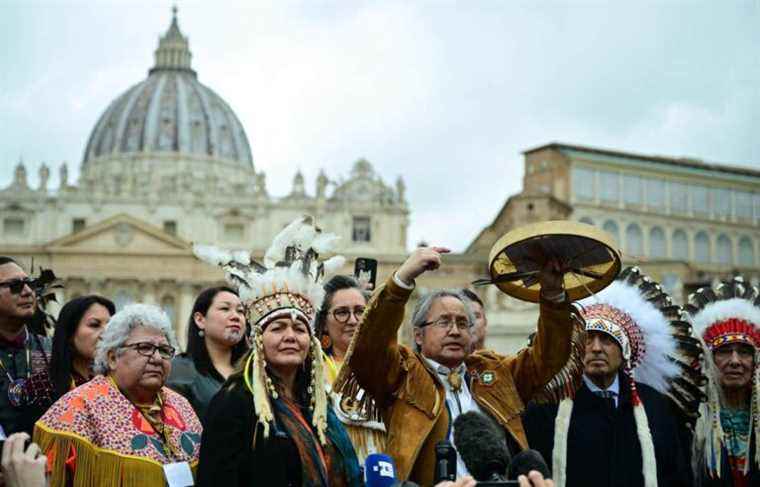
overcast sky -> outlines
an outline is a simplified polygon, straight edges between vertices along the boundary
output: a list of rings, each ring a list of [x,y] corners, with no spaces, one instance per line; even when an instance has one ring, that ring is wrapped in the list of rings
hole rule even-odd
[[[250,139],[256,169],[265,171],[271,195],[286,195],[296,169],[302,169],[311,193],[320,167],[331,177],[347,176],[355,159],[366,157],[389,184],[403,174],[411,207],[410,246],[422,239],[462,250],[495,215],[507,197],[522,188],[523,150],[553,141],[671,156],[685,156],[760,169],[760,1],[686,2],[614,2],[466,1],[221,2],[178,1],[180,29],[188,36],[199,80],[223,96],[240,118]],[[0,187],[8,184],[20,155],[24,157],[33,183],[42,160],[52,166],[51,187],[57,187],[57,168],[64,159],[75,178],[87,138],[99,116],[114,98],[147,76],[159,36],[171,23],[171,1],[71,1],[0,0]]]

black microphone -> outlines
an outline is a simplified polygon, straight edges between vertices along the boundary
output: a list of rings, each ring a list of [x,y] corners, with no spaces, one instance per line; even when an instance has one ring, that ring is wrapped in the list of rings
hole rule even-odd
[[[515,455],[509,465],[507,473],[509,479],[515,479],[520,475],[527,475],[530,471],[535,470],[541,473],[546,480],[552,477],[548,466],[542,455],[538,451],[531,449],[526,449]]]
[[[457,463],[456,451],[449,441],[444,440],[437,443],[435,447],[436,459],[434,477],[435,484],[444,481],[456,481],[456,461]]]
[[[510,461],[510,454],[507,448],[505,439],[498,425],[490,418],[477,412],[471,411],[458,416],[454,423],[454,441],[457,450],[468,470],[475,480],[482,481],[500,481],[505,480],[505,474]]]

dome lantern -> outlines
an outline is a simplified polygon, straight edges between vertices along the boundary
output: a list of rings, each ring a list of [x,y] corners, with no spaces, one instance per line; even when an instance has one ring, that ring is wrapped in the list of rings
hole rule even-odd
[[[188,38],[183,35],[179,28],[177,18],[177,6],[172,7],[172,21],[168,30],[164,36],[160,38],[158,47],[155,52],[155,66],[148,72],[151,74],[159,70],[179,70],[188,71],[195,75],[195,71],[191,69],[191,59],[192,55],[190,51]]]

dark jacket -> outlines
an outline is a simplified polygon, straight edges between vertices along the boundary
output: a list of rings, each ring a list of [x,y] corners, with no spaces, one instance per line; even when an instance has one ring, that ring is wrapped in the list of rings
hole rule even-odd
[[[166,386],[184,396],[190,403],[201,421],[205,427],[205,416],[210,401],[219,390],[224,382],[224,379],[214,370],[209,374],[201,374],[196,368],[193,362],[192,358],[182,355],[173,359],[171,372],[167,382]]]
[[[264,439],[262,426],[256,429],[255,450],[253,434],[256,420],[252,395],[243,384],[242,376],[238,374],[230,378],[209,404],[201,444],[200,457],[196,483],[196,487],[247,487],[255,485],[278,487],[292,486],[301,487],[301,465],[298,451],[295,444],[285,432],[270,427],[269,437]],[[345,437],[345,442],[334,442],[349,472],[347,486],[354,487],[361,485],[360,472],[356,456],[345,431],[336,432],[341,425],[331,408],[328,408],[328,438],[333,438],[342,432]],[[348,445],[348,450],[340,449],[343,444]]]
[[[584,383],[578,391],[574,402],[567,440],[566,487],[642,487],[644,483],[641,450],[636,427],[628,378],[620,373],[620,394],[618,406],[615,410],[610,409],[604,400],[591,392]],[[637,390],[644,406],[652,435],[657,465],[658,485],[662,487],[687,487],[692,485],[687,446],[681,444],[681,434],[667,398],[647,385],[636,383]],[[523,418],[530,446],[542,454],[551,468],[554,444],[555,424],[558,408],[557,404],[547,405],[531,404]]]
[[[4,343],[0,344],[0,359],[5,370],[0,369],[0,423],[6,435],[22,431],[27,432],[31,437],[35,422],[41,417],[52,403],[50,382],[48,370],[50,358],[51,344],[50,338],[30,333],[25,345],[30,349],[29,357],[31,364],[31,370],[27,361],[26,349],[10,347]],[[15,406],[10,403],[8,392],[10,384],[9,374],[15,380],[24,380],[23,395],[23,405]]]
[[[711,478],[704,465],[703,457],[697,458],[699,476],[695,485],[699,487],[734,487],[734,484],[729,463],[727,450],[724,448],[722,453],[721,478]],[[753,432],[750,441],[750,449],[748,459],[750,466],[747,485],[752,486],[760,486],[760,469],[754,460],[755,450],[755,438]]]

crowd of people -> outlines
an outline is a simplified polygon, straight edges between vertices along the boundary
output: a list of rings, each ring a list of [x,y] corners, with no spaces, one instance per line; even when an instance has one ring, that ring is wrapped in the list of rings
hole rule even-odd
[[[302,217],[284,229],[259,263],[247,253],[195,246],[197,258],[219,267],[229,285],[205,289],[197,296],[187,326],[187,341],[181,354],[169,317],[157,306],[135,303],[118,310],[107,296],[80,296],[64,304],[51,331],[32,324],[38,312],[37,284],[13,258],[0,256],[0,425],[2,429],[2,485],[13,486],[328,486],[403,485],[470,487],[481,481],[506,479],[508,459],[534,449],[547,464],[517,473],[519,485],[539,487],[759,486],[760,477],[760,290],[737,276],[715,288],[699,289],[682,308],[637,268],[626,268],[609,287],[579,302],[571,302],[563,284],[563,264],[549,258],[537,274],[541,289],[537,330],[523,350],[510,356],[486,349],[487,318],[482,301],[472,289],[433,290],[417,297],[414,310],[406,310],[420,276],[445,266],[446,247],[419,247],[376,288],[351,276],[337,274],[345,260],[337,256],[321,261],[336,240]],[[461,438],[472,414],[481,416],[505,457],[473,460],[490,454],[489,444],[474,452]],[[369,483],[377,453],[388,459],[389,483]],[[412,347],[399,343],[397,332],[408,315],[413,334]]]

